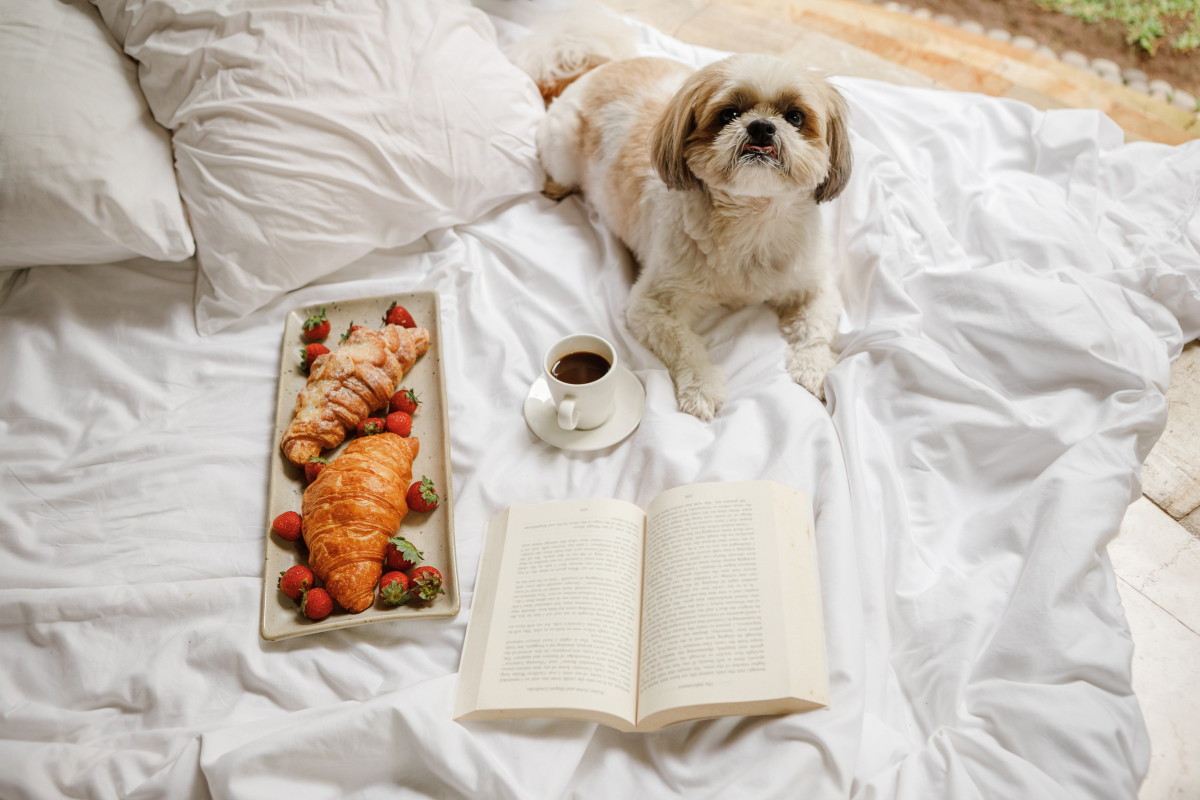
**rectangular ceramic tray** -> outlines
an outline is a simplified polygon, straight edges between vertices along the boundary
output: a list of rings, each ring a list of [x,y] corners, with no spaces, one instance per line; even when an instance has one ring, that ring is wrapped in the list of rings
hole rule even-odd
[[[266,541],[261,628],[262,638],[272,641],[294,636],[385,621],[457,615],[460,608],[455,552],[447,400],[442,363],[440,311],[437,292],[415,292],[325,303],[291,310],[286,318],[280,364],[274,443],[269,480],[268,515],[264,531]],[[293,565],[308,562],[303,541],[287,542],[269,530],[274,519],[286,510],[300,511],[305,482],[304,473],[285,459],[278,445],[292,418],[298,393],[306,385],[308,377],[300,362],[305,343],[302,328],[304,321],[324,305],[332,330],[324,343],[333,351],[351,323],[378,329],[391,302],[396,302],[408,309],[418,326],[427,328],[432,336],[429,349],[402,378],[397,387],[415,389],[421,404],[414,415],[411,435],[420,439],[420,451],[413,465],[414,481],[426,475],[433,480],[441,499],[438,507],[429,513],[409,512],[398,531],[424,554],[423,563],[436,567],[442,573],[445,592],[424,607],[389,607],[377,599],[373,606],[355,615],[337,608],[329,617],[316,622],[305,619],[296,604],[280,592],[277,585],[280,574]],[[346,445],[322,454],[332,460]]]

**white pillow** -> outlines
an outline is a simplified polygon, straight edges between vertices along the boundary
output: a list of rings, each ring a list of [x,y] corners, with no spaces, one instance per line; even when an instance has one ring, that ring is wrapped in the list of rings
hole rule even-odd
[[[168,132],[152,120],[137,84],[135,63],[125,57],[93,7],[81,0],[0,0],[0,269],[38,265],[102,263],[144,256],[162,260],[181,260],[193,254],[194,246],[173,170]]]
[[[408,244],[433,229],[470,221],[508,199],[542,188],[533,135],[543,107],[534,84],[500,53],[488,17],[462,0],[214,0],[93,0],[127,52],[140,62],[140,83],[157,120],[172,130],[181,189],[195,234],[201,271],[197,294],[197,326],[202,334],[217,331],[278,296],[339,269],[374,249]]]

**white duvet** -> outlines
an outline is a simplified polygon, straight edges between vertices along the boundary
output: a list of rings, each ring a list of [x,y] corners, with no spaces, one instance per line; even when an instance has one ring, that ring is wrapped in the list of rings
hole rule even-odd
[[[7,275],[0,293],[0,790],[2,798],[567,797],[1133,798],[1150,753],[1129,673],[1132,645],[1105,548],[1138,488],[1138,467],[1164,425],[1169,360],[1200,330],[1200,146],[1123,145],[1120,129],[1093,111],[1037,112],[1019,103],[840,79],[851,108],[855,170],[845,194],[825,208],[845,310],[825,407],[787,379],[774,316],[762,307],[708,317],[700,331],[729,380],[730,400],[711,424],[677,412],[665,368],[633,339],[621,321],[632,265],[577,197],[555,204],[534,193],[402,249],[375,253],[207,338],[194,332],[195,263],[43,267]],[[801,715],[685,723],[651,735],[623,734],[588,724],[551,720],[458,724],[449,717],[485,521],[507,504],[605,495],[643,503],[667,487],[696,481],[771,478],[809,492],[815,507],[831,685],[830,709]],[[259,637],[268,464],[277,457],[272,415],[285,311],[300,305],[413,290],[441,293],[463,611],[457,618],[383,623],[269,643]],[[607,336],[648,390],[645,417],[629,440],[593,454],[567,454],[539,441],[522,422],[521,405],[548,342],[573,329]],[[713,55],[645,32],[642,49],[700,62]]]

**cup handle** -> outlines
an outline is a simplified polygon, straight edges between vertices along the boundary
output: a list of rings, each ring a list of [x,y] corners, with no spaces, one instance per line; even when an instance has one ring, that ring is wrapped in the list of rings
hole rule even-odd
[[[576,408],[576,399],[572,396],[568,396],[558,405],[558,423],[559,427],[565,430],[573,430],[578,426],[580,414]]]

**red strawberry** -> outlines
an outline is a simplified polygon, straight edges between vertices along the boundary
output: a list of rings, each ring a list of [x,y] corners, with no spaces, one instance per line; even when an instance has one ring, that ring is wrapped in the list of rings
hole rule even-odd
[[[407,437],[410,435],[412,426],[412,419],[410,415],[402,411],[397,411],[387,415],[385,425],[387,431],[398,435],[402,437]]]
[[[313,342],[325,339],[329,335],[330,329],[330,323],[326,317],[326,308],[323,306],[318,314],[310,316],[302,325],[305,337],[308,341]]]
[[[404,538],[399,536],[389,538],[385,556],[385,569],[406,572],[419,564],[423,557],[421,551],[417,550],[414,545]]]
[[[401,411],[411,416],[415,413],[419,405],[419,398],[412,389],[401,389],[392,396],[389,405],[389,411],[394,412]]]
[[[422,476],[421,480],[411,484],[406,493],[406,502],[411,510],[419,512],[428,512],[437,507],[439,500],[434,484],[429,478]]]
[[[385,324],[398,325],[407,328],[415,328],[416,324],[411,315],[404,307],[392,302],[384,316],[384,320]]]
[[[309,343],[301,353],[301,365],[306,370],[310,370],[317,357],[331,352],[325,345],[318,343]]]
[[[383,420],[375,417],[370,417],[361,421],[357,427],[357,434],[360,436],[373,435],[385,432],[386,428]]]
[[[328,464],[328,460],[318,456],[312,456],[305,465],[305,475],[307,483],[312,483],[316,478],[324,467]]]
[[[390,571],[382,576],[379,584],[380,596],[384,603],[391,606],[401,605],[408,602],[408,580],[405,574],[399,571]]]
[[[408,574],[409,603],[426,603],[431,601],[439,594],[444,593],[442,576],[436,568],[426,565],[417,567]]]
[[[355,325],[352,320],[346,331],[340,338],[340,343],[345,343],[351,334],[356,330],[364,326],[359,325]]]
[[[322,620],[332,612],[333,604],[332,598],[325,589],[317,587],[310,589],[303,593],[300,604],[302,613],[310,620]]]
[[[294,601],[299,601],[304,593],[313,587],[315,580],[314,574],[306,565],[296,565],[280,573],[278,586],[282,593]]]
[[[287,541],[296,541],[301,536],[301,517],[296,511],[286,511],[276,517],[272,524],[272,530],[283,539]]]

